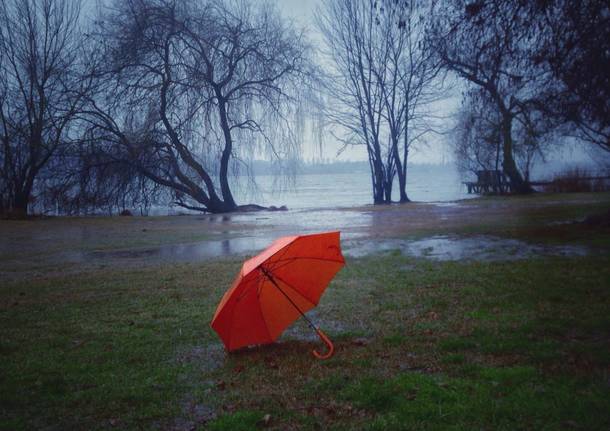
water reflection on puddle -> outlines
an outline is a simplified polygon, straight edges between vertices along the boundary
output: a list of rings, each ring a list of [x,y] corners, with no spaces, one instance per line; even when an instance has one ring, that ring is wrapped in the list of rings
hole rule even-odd
[[[500,260],[514,260],[527,258],[538,255],[573,256],[582,256],[588,254],[588,249],[580,246],[555,246],[535,244],[530,244],[522,241],[489,236],[478,236],[465,238],[441,236],[433,236],[433,237],[417,240],[382,239],[373,241],[353,241],[346,249],[345,254],[354,257],[361,257],[376,253],[397,250],[406,255],[440,261],[463,260],[495,261]]]
[[[165,245],[153,248],[122,250],[96,251],[82,253],[81,259],[86,260],[96,260],[117,259],[121,260],[130,259],[148,259],[166,262],[192,262],[201,261],[216,257],[223,257],[235,255],[240,256],[252,254],[267,247],[272,242],[269,238],[253,237],[242,237],[219,240],[207,241],[193,243]]]
[[[273,228],[276,232],[278,231],[309,233],[329,231],[371,227],[374,222],[372,214],[364,211],[348,211],[337,209],[319,209],[317,210],[303,210],[283,212],[262,212],[255,215],[248,213],[231,215],[232,221],[238,224],[255,224],[258,229],[263,228]]]
[[[212,229],[220,238],[193,243],[173,244],[144,248],[71,252],[61,256],[71,261],[92,263],[105,263],[110,261],[151,262],[197,262],[227,256],[251,256],[263,250],[279,237],[297,232],[304,234],[340,229],[344,254],[349,257],[359,257],[396,250],[405,255],[442,261],[451,260],[516,260],[538,255],[552,255],[579,256],[588,254],[589,250],[581,246],[553,246],[527,243],[519,240],[480,235],[471,237],[436,236],[415,240],[384,238],[369,238],[371,231],[388,225],[388,213],[381,211],[353,211],[322,209],[282,212],[269,212],[198,216],[197,220],[221,227]],[[428,204],[432,207],[459,207],[459,202]],[[413,207],[414,211],[421,211],[421,207]],[[442,214],[441,219],[447,218],[448,214]]]
[[[581,246],[556,246],[532,244],[517,240],[488,236],[479,236],[463,238],[457,237],[437,236],[416,240],[392,239],[362,239],[360,235],[348,235],[343,238],[344,254],[349,257],[359,257],[397,250],[405,255],[439,261],[462,260],[494,261],[501,260],[517,260],[539,255],[546,256],[582,256],[588,254],[588,249]],[[186,244],[165,245],[160,247],[141,249],[84,252],[78,256],[77,260],[97,261],[133,259],[162,262],[196,262],[221,257],[254,255],[270,245],[274,238],[264,237],[243,237]]]

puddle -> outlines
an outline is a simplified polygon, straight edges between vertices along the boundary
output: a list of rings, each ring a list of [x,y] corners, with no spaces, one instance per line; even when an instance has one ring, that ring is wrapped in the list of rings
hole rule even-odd
[[[454,207],[458,207],[460,206],[460,202],[456,202],[455,201],[451,202],[430,202],[429,205],[433,205],[437,207],[442,207],[440,208],[448,207],[452,208]]]
[[[586,247],[578,246],[555,246],[535,244],[530,244],[519,240],[502,238],[490,236],[478,236],[465,238],[442,236],[433,236],[433,237],[417,240],[382,239],[366,241],[350,241],[344,248],[344,255],[355,257],[361,257],[376,253],[398,250],[405,255],[439,261],[467,260],[490,261],[517,260],[537,256],[585,256],[590,252]]]
[[[164,245],[159,247],[139,249],[92,251],[71,253],[70,260],[83,261],[94,263],[98,261],[143,259],[164,262],[193,262],[202,261],[217,257],[238,256],[244,256],[254,254],[270,245],[273,240],[263,237],[242,237],[193,243]]]
[[[362,235],[357,234],[343,235],[343,252],[346,257],[359,257],[398,250],[404,255],[440,261],[474,260],[483,261],[517,260],[537,256],[584,256],[589,254],[589,248],[571,245],[559,246],[532,244],[519,240],[488,236],[461,237],[435,236],[419,240],[387,239],[361,239]],[[180,262],[198,262],[220,257],[237,256],[248,256],[256,254],[269,246],[274,239],[265,235],[199,242],[195,243],[165,245],[159,247],[140,249],[74,252],[69,254],[68,260],[74,262],[101,263],[112,261]]]
[[[239,224],[248,224],[254,222],[257,229],[265,228],[269,228],[273,229],[275,235],[284,233],[288,234],[296,232],[305,233],[311,233],[327,231],[341,230],[342,234],[346,231],[351,231],[359,229],[367,229],[374,225],[375,221],[373,215],[365,211],[346,211],[339,209],[309,209],[307,210],[297,210],[285,212],[270,212],[263,214],[254,215],[248,213],[231,215],[232,221]]]
[[[215,343],[211,343],[205,346],[196,346],[178,353],[177,357],[177,361],[181,363],[193,363],[198,365],[203,372],[211,372],[223,366],[226,358],[226,353],[224,347],[221,343],[217,342]]]
[[[256,254],[268,247],[278,237],[291,234],[289,231],[281,234],[228,238],[220,240],[209,240],[193,243],[161,245],[157,247],[111,250],[81,251],[68,252],[63,255],[67,261],[75,263],[102,263],[110,261],[121,261],[144,260],[148,262],[196,262],[208,260],[214,258],[234,256],[248,256]],[[353,239],[361,238],[365,234],[355,233],[342,234],[342,238]]]
[[[300,210],[288,212],[197,216],[196,221],[222,225],[219,229],[215,229],[216,239],[190,243],[172,244],[150,247],[124,249],[66,252],[57,257],[69,263],[106,265],[122,262],[129,264],[152,263],[199,262],[212,259],[232,256],[243,257],[257,254],[279,237],[297,232],[304,234],[338,229],[342,231],[341,236],[345,256],[359,257],[394,250],[398,250],[406,255],[442,261],[451,260],[516,260],[538,255],[578,256],[587,255],[590,250],[581,246],[557,246],[530,244],[520,240],[481,235],[472,237],[436,236],[418,240],[394,239],[390,238],[372,239],[368,235],[375,234],[387,236],[398,235],[406,229],[402,224],[407,214],[412,218],[432,217],[440,222],[456,217],[456,211],[463,206],[456,202],[443,203],[432,203],[421,206],[405,207],[403,215],[381,210],[350,211],[325,209],[321,210]]]

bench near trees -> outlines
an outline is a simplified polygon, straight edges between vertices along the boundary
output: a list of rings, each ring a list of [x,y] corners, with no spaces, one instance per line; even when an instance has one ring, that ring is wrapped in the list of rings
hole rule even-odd
[[[560,175],[549,181],[528,181],[529,185],[536,188],[542,188],[543,191],[552,192],[602,191],[610,189],[610,175],[591,175],[584,171],[575,170],[570,172]],[[477,181],[473,182],[463,182],[467,187],[469,194],[473,193],[480,194],[501,194],[515,192],[508,177],[501,170],[480,170],[476,171]]]
[[[480,170],[476,172],[477,178],[477,182],[464,182],[468,189],[468,193],[485,194],[502,194],[512,192],[512,186],[507,176],[500,170]]]

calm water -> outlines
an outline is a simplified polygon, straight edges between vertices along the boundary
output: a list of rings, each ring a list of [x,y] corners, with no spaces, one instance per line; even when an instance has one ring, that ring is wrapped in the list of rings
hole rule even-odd
[[[357,172],[353,173],[317,174],[298,175],[292,185],[281,185],[277,178],[272,176],[257,176],[258,191],[242,189],[235,192],[236,198],[239,203],[255,203],[263,205],[285,205],[290,209],[349,207],[372,204],[372,190],[370,176],[367,172]],[[461,183],[462,180],[455,167],[451,166],[413,166],[408,173],[407,188],[407,194],[411,200],[423,202],[445,202],[472,197]],[[396,181],[393,199],[398,200],[398,186]]]

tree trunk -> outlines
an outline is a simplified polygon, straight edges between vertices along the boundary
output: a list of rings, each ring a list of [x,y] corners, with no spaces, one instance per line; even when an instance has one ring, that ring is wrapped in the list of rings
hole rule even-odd
[[[397,170],[397,171],[399,187],[399,202],[403,203],[404,202],[409,202],[409,200],[406,194],[405,187],[406,189],[406,179],[403,174],[402,169]]]
[[[24,191],[16,192],[11,206],[9,203],[8,213],[7,211],[7,217],[13,219],[22,219],[26,218],[28,213],[29,197],[29,193]]]
[[[222,96],[218,96],[219,110],[221,125],[225,141],[225,146],[222,153],[220,164],[219,180],[221,187],[221,191],[223,198],[223,206],[225,207],[225,211],[233,211],[237,206],[232,195],[228,179],[228,171],[230,158],[232,154],[232,138],[226,108],[226,101]]]
[[[399,186],[400,190],[399,189],[400,194],[399,201],[401,203],[405,203],[410,202],[410,200],[407,195],[406,192],[406,161],[405,164],[402,170],[403,171],[398,171]]]
[[[206,204],[205,211],[212,213],[223,213],[235,211],[238,208],[234,201],[230,204],[217,198],[216,199],[212,199]]]
[[[406,191],[406,181],[407,161],[407,157],[408,151],[405,147],[404,160],[400,161],[400,154],[398,150],[398,146],[396,145],[393,152],[397,171],[399,186],[399,202],[402,203],[411,202],[407,196]],[[405,139],[405,145],[407,144]]]
[[[509,177],[513,191],[520,194],[532,193],[534,191],[529,184],[524,180],[515,163],[513,156],[512,143],[513,145],[512,136],[512,116],[509,114],[504,114],[502,124],[503,146],[503,169],[506,175]]]
[[[387,178],[384,182],[385,203],[390,204],[392,201],[392,194],[393,178]]]
[[[406,193],[407,173],[408,147],[408,119],[405,119],[405,131],[403,136],[404,144],[403,158],[401,159],[399,148],[399,138],[397,137],[398,133],[394,132],[391,137],[392,141],[392,154],[394,162],[396,166],[396,172],[398,176],[399,192],[399,202],[402,203],[411,202]]]
[[[372,174],[374,177],[374,188],[373,192],[374,196],[374,204],[384,204],[384,181],[383,168],[380,160],[374,160],[374,171]]]

